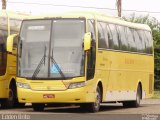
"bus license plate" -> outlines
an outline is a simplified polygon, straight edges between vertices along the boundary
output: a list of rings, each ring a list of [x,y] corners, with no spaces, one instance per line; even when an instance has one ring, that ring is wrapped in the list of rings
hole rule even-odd
[[[43,98],[55,98],[55,95],[53,94],[45,94],[44,93]]]

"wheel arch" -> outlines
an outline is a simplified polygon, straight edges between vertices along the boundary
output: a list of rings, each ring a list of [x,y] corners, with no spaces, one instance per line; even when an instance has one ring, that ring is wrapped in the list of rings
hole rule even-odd
[[[12,86],[14,88],[16,97],[17,99],[17,91],[16,82],[16,78],[15,77],[11,77],[10,81],[9,79],[8,88],[8,93],[9,95],[9,90]]]
[[[103,91],[104,93],[103,88],[103,84],[101,80],[100,79],[97,83],[97,88],[99,85],[99,87],[101,91],[101,98],[102,96],[101,103],[103,99]]]
[[[15,86],[16,88],[16,78],[15,77],[11,77],[11,79],[9,81],[8,88],[12,87],[10,86]]]

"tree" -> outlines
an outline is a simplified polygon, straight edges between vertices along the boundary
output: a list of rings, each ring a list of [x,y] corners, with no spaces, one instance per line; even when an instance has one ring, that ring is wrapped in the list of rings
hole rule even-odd
[[[6,9],[6,0],[2,0],[2,9]]]
[[[155,70],[155,89],[159,89],[160,91],[160,24],[156,18],[152,17],[148,16],[150,15],[142,16],[138,16],[137,18],[135,14],[132,14],[131,17],[128,18],[124,17],[123,18],[124,20],[132,22],[139,23],[148,24],[150,27],[152,31],[154,49],[154,54],[155,66],[154,64]]]
[[[118,10],[118,16],[121,17],[122,7],[122,0],[116,0],[117,12]]]

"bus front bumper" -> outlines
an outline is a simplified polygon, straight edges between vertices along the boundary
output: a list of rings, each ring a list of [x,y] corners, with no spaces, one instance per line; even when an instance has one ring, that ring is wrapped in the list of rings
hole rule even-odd
[[[95,92],[89,92],[84,88],[86,87],[80,87],[82,88],[68,89],[64,91],[35,91],[30,89],[18,88],[18,99],[20,103],[79,103],[94,102],[95,100]]]

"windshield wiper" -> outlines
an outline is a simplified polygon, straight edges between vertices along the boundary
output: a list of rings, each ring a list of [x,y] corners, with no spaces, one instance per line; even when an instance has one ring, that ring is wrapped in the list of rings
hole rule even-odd
[[[38,74],[39,73],[43,63],[45,65],[46,51],[46,47],[45,45],[44,54],[44,55],[40,61],[34,72],[32,76],[32,79],[35,79]]]
[[[63,79],[67,79],[66,78],[60,67],[59,67],[57,63],[53,57],[53,48],[52,51],[52,56],[50,56],[52,63],[54,63],[54,65],[58,71],[59,73],[63,78]]]

